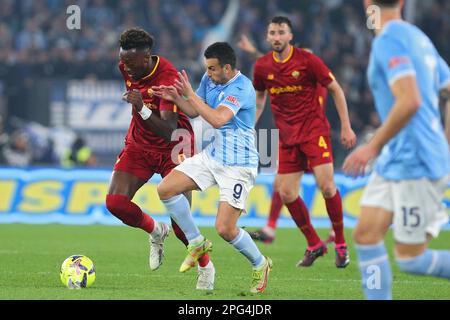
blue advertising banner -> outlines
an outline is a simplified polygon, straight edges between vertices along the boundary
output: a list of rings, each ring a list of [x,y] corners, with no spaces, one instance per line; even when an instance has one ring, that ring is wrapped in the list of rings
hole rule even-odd
[[[0,168],[0,223],[19,223],[42,224],[54,223],[69,224],[97,224],[120,225],[122,222],[109,213],[105,206],[105,199],[111,174],[110,170],[70,169],[26,169]],[[271,200],[273,175],[258,175],[257,181],[247,200],[247,211],[239,220],[238,225],[252,227],[265,225],[266,219],[269,212]],[[360,211],[359,202],[364,187],[367,181],[367,177],[354,179],[337,174],[335,179],[342,196],[346,227],[354,227],[355,223]],[[313,224],[317,227],[330,227],[324,201],[320,192],[316,187],[313,175],[305,175],[302,180],[301,195],[310,210]],[[219,191],[217,187],[213,187],[204,192],[193,192],[192,212],[197,223],[201,226],[213,226],[218,205]],[[156,175],[145,185],[138,192],[133,200],[145,212],[150,214],[157,219],[168,222],[169,218],[157,194],[156,187],[161,178]],[[281,227],[291,227],[295,226],[287,210],[284,207],[278,225]],[[445,203],[450,206],[450,185],[445,194]]]

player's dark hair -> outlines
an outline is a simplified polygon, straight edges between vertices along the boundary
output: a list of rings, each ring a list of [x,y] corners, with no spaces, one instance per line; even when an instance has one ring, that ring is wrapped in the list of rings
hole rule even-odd
[[[373,4],[382,7],[395,7],[399,4],[400,0],[373,0]]]
[[[119,43],[121,48],[125,50],[136,49],[143,50],[141,49],[147,50],[151,50],[154,44],[154,40],[152,36],[144,30],[139,28],[132,28],[123,32],[120,37]]]
[[[269,24],[271,23],[278,24],[280,25],[284,23],[288,25],[291,31],[292,31],[292,24],[289,18],[288,18],[284,16],[275,16],[270,20]]]
[[[231,65],[232,69],[235,69],[236,65],[236,56],[234,51],[232,47],[226,42],[216,42],[211,45],[205,50],[204,54],[205,58],[210,59],[214,58],[218,59],[219,63],[222,67],[227,64]]]

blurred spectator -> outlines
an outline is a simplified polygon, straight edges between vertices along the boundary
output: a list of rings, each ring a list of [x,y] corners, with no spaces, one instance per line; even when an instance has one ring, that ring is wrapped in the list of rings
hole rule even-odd
[[[19,130],[12,133],[10,141],[2,148],[2,157],[6,165],[16,167],[24,167],[29,166],[32,162],[32,153],[28,141],[28,135],[23,131]]]
[[[62,160],[62,166],[66,167],[83,166],[91,167],[96,165],[96,158],[92,153],[90,149],[86,144],[83,138],[78,136],[72,144],[71,149],[67,151]]]

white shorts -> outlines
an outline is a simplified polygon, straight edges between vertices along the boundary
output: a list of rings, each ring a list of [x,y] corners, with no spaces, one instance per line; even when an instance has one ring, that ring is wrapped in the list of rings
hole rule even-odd
[[[204,150],[190,158],[185,159],[181,164],[173,169],[184,173],[192,179],[193,179],[202,192],[213,185],[218,185],[220,190],[220,200],[228,203],[233,207],[239,209],[245,209],[245,202],[251,189],[253,188],[257,174],[257,168],[253,168],[229,166],[225,166],[210,158]]]
[[[385,179],[373,172],[371,176],[362,196],[360,203],[361,206],[382,208],[393,213],[393,223],[394,239],[400,243],[409,244],[422,244],[426,242],[428,234],[435,238],[439,233],[442,226],[448,223],[449,219],[443,200],[449,177],[434,181],[426,178],[412,180],[394,181]]]

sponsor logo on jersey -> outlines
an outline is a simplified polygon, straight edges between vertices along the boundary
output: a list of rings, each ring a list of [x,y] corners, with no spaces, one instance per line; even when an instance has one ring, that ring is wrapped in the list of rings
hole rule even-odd
[[[409,64],[411,62],[409,58],[407,57],[393,57],[389,62],[389,69],[392,69],[398,66],[398,65],[405,64]]]
[[[274,80],[274,74],[270,73],[272,74],[268,74],[267,79],[270,80]]]
[[[296,70],[291,73],[292,77],[297,78],[300,76],[300,72]]]
[[[132,84],[130,80],[127,80],[126,83],[127,87],[131,87]]]
[[[280,87],[274,87],[270,89],[270,93],[273,94],[292,93],[297,92],[303,90],[303,87],[300,85],[296,86],[292,86]]]
[[[234,96],[226,96],[228,97],[224,100],[231,103],[238,107],[239,107],[239,103],[237,98]]]

